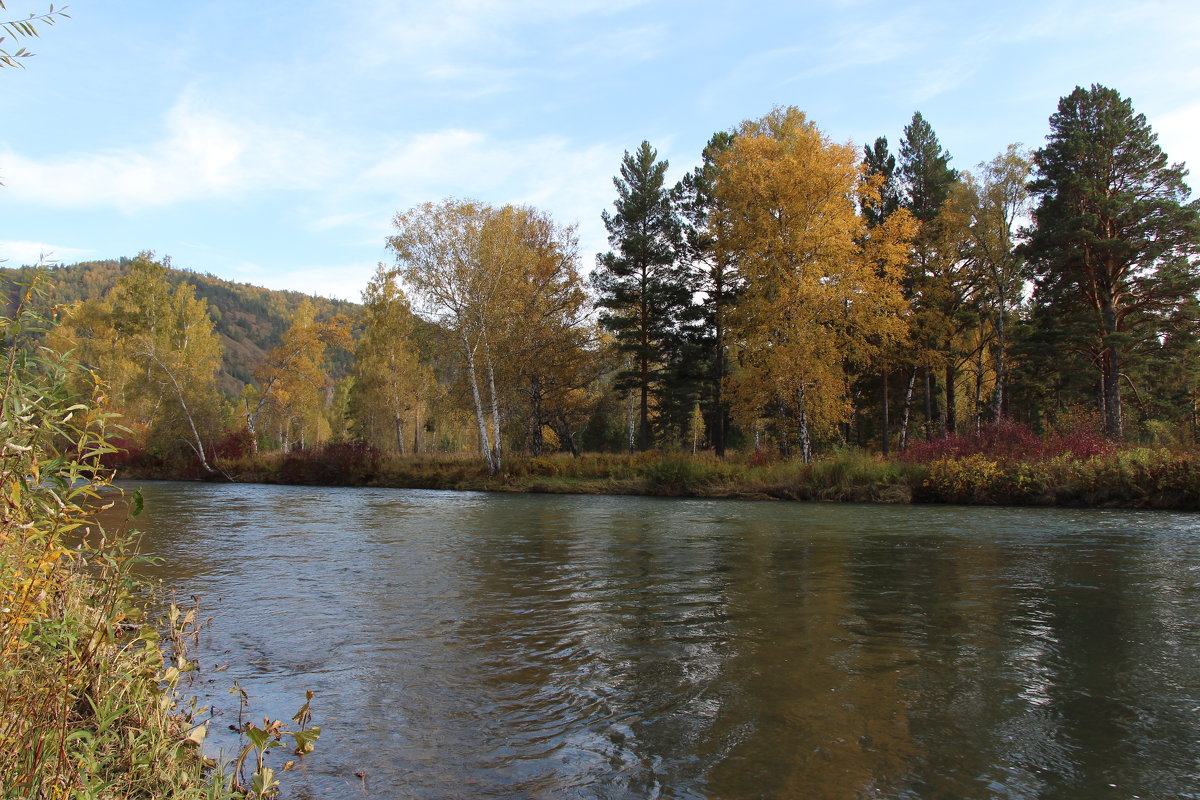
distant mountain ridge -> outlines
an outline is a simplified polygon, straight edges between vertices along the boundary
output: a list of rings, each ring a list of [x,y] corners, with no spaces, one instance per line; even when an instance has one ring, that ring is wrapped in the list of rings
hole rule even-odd
[[[352,302],[307,295],[302,292],[273,290],[191,271],[169,268],[169,279],[173,286],[183,281],[193,286],[197,296],[205,299],[224,348],[223,366],[219,378],[219,387],[228,395],[237,396],[246,384],[253,381],[254,373],[268,351],[279,344],[290,323],[289,318],[305,300],[312,304],[318,320],[328,319],[337,314],[355,315],[360,306]],[[130,268],[132,258],[92,261],[45,268],[49,276],[49,301],[55,304],[66,304],[104,296]],[[13,286],[22,282],[34,267],[23,266],[19,268],[0,268],[8,306],[14,301]],[[350,361],[347,353],[334,353],[334,373],[343,372]]]

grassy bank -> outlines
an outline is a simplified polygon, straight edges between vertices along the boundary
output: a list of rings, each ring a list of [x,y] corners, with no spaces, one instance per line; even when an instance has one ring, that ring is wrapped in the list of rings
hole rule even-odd
[[[132,570],[136,562],[128,536],[107,537],[90,522],[94,509],[105,502],[108,474],[99,461],[113,450],[107,443],[107,418],[94,403],[78,403],[69,386],[74,368],[65,358],[33,348],[29,338],[50,324],[34,310],[35,290],[29,287],[15,316],[0,320],[5,345],[0,383],[0,463],[0,798],[51,798],[214,797],[220,781],[212,777],[198,747],[198,736],[178,693],[178,680],[189,664],[182,646],[194,618],[176,616],[165,640],[148,620]]]
[[[163,620],[149,615],[150,588],[136,578],[135,535],[126,529],[103,531],[95,520],[97,511],[119,499],[103,461],[114,454],[98,384],[89,397],[78,397],[79,378],[89,375],[61,355],[37,347],[36,336],[52,324],[37,312],[36,287],[26,287],[15,315],[0,318],[0,576],[0,798],[7,800],[127,800],[271,797],[278,784],[263,758],[265,751],[279,745],[285,733],[281,724],[241,728],[248,745],[226,774],[202,754],[205,712],[185,696],[181,682],[195,666],[186,653],[200,626],[195,612],[167,605]],[[308,726],[307,703],[296,718],[301,730],[291,732],[298,752],[309,750],[320,729]]]
[[[651,453],[632,455],[586,454],[575,459],[564,454],[537,458],[508,456],[501,474],[489,475],[480,459],[468,456],[401,456],[382,454],[356,445],[334,445],[298,453],[269,453],[225,462],[224,469],[238,481],[310,485],[342,485],[496,491],[892,503],[944,503],[1190,509],[1200,508],[1200,461],[1194,453],[1158,448],[1111,448],[1088,439],[1083,447],[1040,440],[1023,448],[949,446],[943,442],[891,460],[856,451],[832,454],[807,465],[794,460],[756,456],[721,460],[708,456]]]

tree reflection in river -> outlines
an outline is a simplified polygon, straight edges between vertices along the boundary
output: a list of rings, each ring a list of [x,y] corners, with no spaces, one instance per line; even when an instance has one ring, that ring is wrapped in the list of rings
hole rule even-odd
[[[283,487],[150,484],[147,549],[170,560],[157,573],[183,593],[201,593],[218,612],[201,657],[229,667],[267,712],[283,717],[306,687],[315,689],[323,737],[294,788],[321,797],[360,791],[363,771],[370,797],[1040,798],[1193,796],[1199,793],[1200,597],[1196,584],[1200,537],[1191,515],[996,509],[835,506],[603,497],[551,497]],[[225,678],[217,675],[208,692],[219,699]]]

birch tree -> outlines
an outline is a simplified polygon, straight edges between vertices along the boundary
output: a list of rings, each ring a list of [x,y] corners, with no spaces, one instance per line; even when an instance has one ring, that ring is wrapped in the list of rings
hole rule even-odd
[[[244,419],[257,447],[258,419],[265,413],[272,419],[282,450],[289,451],[294,443],[303,446],[322,437],[320,414],[332,386],[332,381],[325,367],[327,348],[331,346],[346,347],[349,341],[349,319],[338,317],[328,321],[317,321],[312,303],[304,301],[292,315],[289,328],[283,335],[283,341],[269,352],[266,359],[257,371],[258,388],[253,396],[244,398]]]
[[[369,442],[387,442],[384,446],[404,455],[410,440],[413,453],[420,448],[420,428],[425,417],[434,379],[429,366],[420,362],[413,340],[413,332],[416,321],[405,293],[399,285],[395,271],[380,264],[374,276],[363,293],[363,330],[355,349],[351,406],[361,434]],[[406,434],[405,422],[411,435]]]
[[[992,419],[998,421],[1004,417],[1005,391],[1008,376],[1007,352],[1009,318],[1020,301],[1027,268],[1015,240],[1019,223],[1029,214],[1031,198],[1026,187],[1032,168],[1031,157],[1016,145],[1010,145],[1004,152],[988,162],[979,165],[978,176],[965,175],[964,180],[971,193],[969,257],[980,304],[991,331],[994,380],[991,402]]]
[[[480,447],[490,474],[501,469],[501,417],[495,381],[495,367],[490,340],[495,337],[504,313],[500,300],[505,288],[502,231],[496,226],[488,227],[495,210],[477,201],[447,199],[437,204],[426,203],[396,215],[393,222],[397,234],[388,238],[388,247],[394,251],[401,275],[416,297],[424,314],[453,332],[463,358],[480,441]],[[490,421],[484,403],[485,391],[491,413]],[[487,381],[481,391],[481,380]]]
[[[528,207],[503,206],[497,209],[474,201],[445,200],[438,204],[427,203],[395,216],[396,233],[387,243],[396,254],[400,276],[412,291],[422,314],[451,332],[459,344],[482,452],[490,472],[498,472],[502,464],[502,438],[511,397],[521,382],[535,418],[534,440],[540,432],[545,399],[568,394],[579,382],[566,366],[578,349],[585,298],[577,268],[577,246],[573,229],[556,225],[547,214]]]
[[[860,201],[878,196],[879,182],[866,176],[854,145],[834,143],[799,111],[792,107],[777,109],[759,120],[746,121],[737,130],[732,146],[718,157],[717,225],[724,235],[717,245],[739,264],[745,287],[731,321],[739,346],[739,371],[732,377],[733,410],[750,430],[759,418],[775,416],[783,433],[798,444],[803,458],[811,458],[814,437],[831,433],[851,415],[847,389],[850,371],[870,364],[884,344],[904,334],[901,276],[913,230],[911,216],[899,210],[880,226],[869,229],[858,211]]]
[[[598,334],[587,319],[588,304],[583,282],[578,270],[578,243],[574,228],[557,224],[548,214],[531,208],[517,208],[507,219],[514,235],[510,242],[509,286],[505,294],[506,313],[500,347],[503,353],[503,372],[519,402],[524,419],[527,446],[535,456],[543,450],[543,429],[552,429],[562,445],[575,452],[574,437],[581,413],[592,398],[587,389],[600,371],[594,351]]]
[[[104,298],[83,303],[68,311],[61,335],[75,338],[82,360],[104,377],[111,387],[110,405],[126,417],[126,425],[148,445],[166,448],[177,442],[188,447],[205,473],[216,472],[206,453],[210,440],[221,428],[223,409],[216,382],[223,351],[205,300],[195,297],[194,289],[184,281],[171,289],[165,265],[144,252],[133,260],[130,270]]]

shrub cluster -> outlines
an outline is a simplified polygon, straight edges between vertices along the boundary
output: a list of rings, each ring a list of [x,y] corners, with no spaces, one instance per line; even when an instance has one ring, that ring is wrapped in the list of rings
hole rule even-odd
[[[929,463],[946,459],[962,459],[975,455],[1002,462],[1025,461],[1067,456],[1075,458],[1086,458],[1112,452],[1113,446],[1098,429],[1080,424],[1041,438],[1025,424],[1003,420],[966,435],[952,435],[942,439],[914,442],[898,456],[900,460],[910,463]]]
[[[278,466],[278,481],[291,484],[333,486],[370,484],[379,472],[380,454],[375,448],[360,442],[329,442],[316,448],[294,451],[284,454]]]

